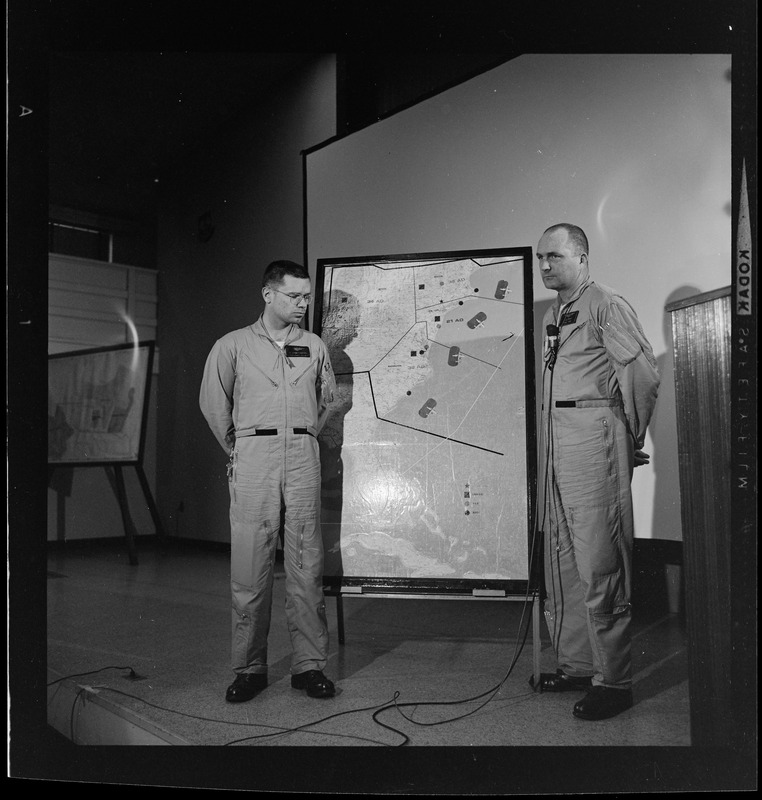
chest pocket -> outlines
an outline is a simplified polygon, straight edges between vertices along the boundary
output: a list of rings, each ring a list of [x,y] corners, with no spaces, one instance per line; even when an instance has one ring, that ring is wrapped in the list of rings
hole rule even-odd
[[[258,427],[271,425],[270,415],[278,393],[279,381],[256,363],[246,352],[239,354],[236,365],[236,376],[234,388],[234,403],[236,427]]]
[[[579,332],[589,324],[587,320],[579,324],[573,326],[565,326],[561,327],[559,337],[559,350],[573,335],[579,335]]]
[[[289,356],[294,364],[293,377],[289,376],[289,381],[292,386],[307,385],[311,378],[314,385],[317,373],[317,360],[309,360],[305,358],[292,357],[294,356]]]

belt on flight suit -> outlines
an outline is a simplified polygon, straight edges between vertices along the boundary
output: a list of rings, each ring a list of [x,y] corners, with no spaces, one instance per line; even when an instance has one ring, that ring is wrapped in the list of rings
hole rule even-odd
[[[622,401],[618,398],[603,398],[599,399],[568,401],[555,401],[555,407],[560,408],[580,408],[603,407],[614,407],[622,405]]]
[[[603,398],[599,399],[579,400],[560,400],[554,401],[553,406],[557,408],[582,408],[605,407],[617,407],[622,406],[622,402],[620,398]]]
[[[255,429],[251,435],[260,436],[273,436],[278,435],[278,429]],[[293,433],[298,434],[314,436],[307,428],[293,428]]]

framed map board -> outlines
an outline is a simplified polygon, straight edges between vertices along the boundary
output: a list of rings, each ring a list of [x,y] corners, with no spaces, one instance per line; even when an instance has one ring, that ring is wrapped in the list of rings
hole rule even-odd
[[[155,342],[144,342],[55,354],[48,358],[48,466],[119,465],[142,464],[149,393]]]
[[[529,550],[536,466],[531,247],[317,260],[314,330],[328,345],[338,389],[319,437],[323,481],[321,519],[325,550],[324,584],[329,588],[356,587],[379,591],[424,590],[428,592],[525,591],[529,580]]]

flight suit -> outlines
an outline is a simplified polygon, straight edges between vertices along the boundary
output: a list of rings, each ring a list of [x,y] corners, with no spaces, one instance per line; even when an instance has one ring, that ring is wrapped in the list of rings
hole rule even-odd
[[[335,381],[327,349],[319,337],[292,324],[282,348],[271,338],[261,318],[256,323],[225,335],[216,342],[207,358],[200,393],[200,407],[211,429],[230,459],[228,466],[231,535],[232,645],[232,666],[235,673],[267,673],[267,641],[270,623],[275,558],[283,508],[284,514],[284,555],[287,623],[292,645],[291,674],[326,668],[328,637],[322,586],[323,550],[320,526],[320,464],[317,436],[334,393]]]
[[[631,687],[631,607],[633,520],[631,482],[635,450],[643,448],[646,430],[656,400],[659,381],[655,358],[633,309],[620,294],[588,279],[565,305],[558,299],[545,315],[542,328],[555,324],[559,330],[557,348],[545,341],[538,509],[543,537],[546,593],[545,615],[560,669],[572,677],[592,676],[592,684],[620,689]]]

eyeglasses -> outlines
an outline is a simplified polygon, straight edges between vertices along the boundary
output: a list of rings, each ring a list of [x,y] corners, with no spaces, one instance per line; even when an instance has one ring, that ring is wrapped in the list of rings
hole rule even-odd
[[[312,302],[313,296],[310,294],[286,293],[276,289],[271,286],[270,288],[274,291],[284,295],[289,298],[294,305],[298,305],[302,300],[308,305]]]

